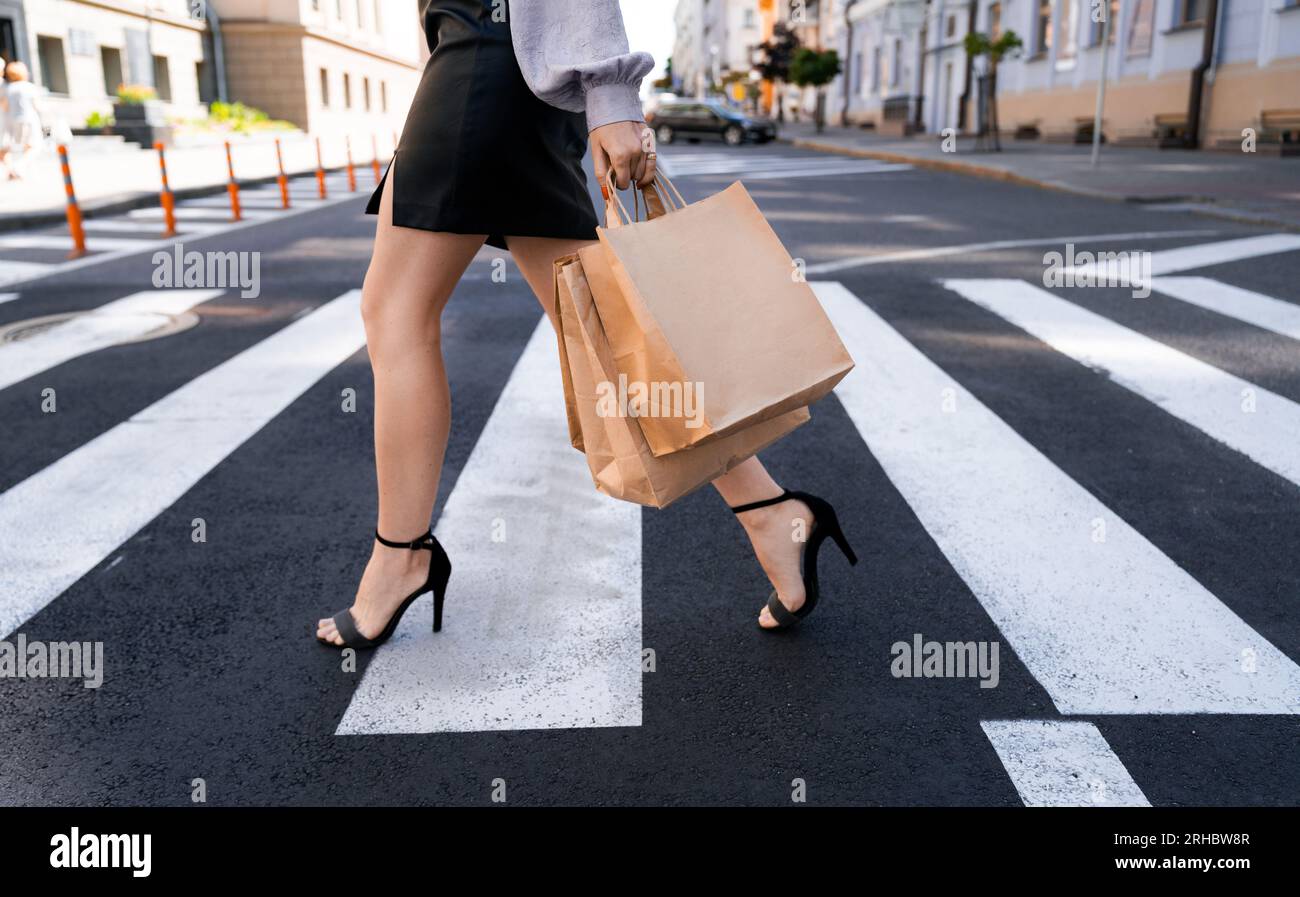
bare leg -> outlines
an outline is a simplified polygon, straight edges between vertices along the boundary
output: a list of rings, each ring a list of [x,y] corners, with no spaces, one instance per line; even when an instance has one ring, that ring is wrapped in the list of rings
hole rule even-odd
[[[792,500],[776,505],[743,513],[737,517],[748,535],[760,564],[786,607],[793,611],[803,605],[805,598],[800,564],[804,541],[811,528],[813,514],[803,502]],[[555,258],[577,251],[594,241],[553,239],[533,237],[508,237],[507,242],[512,255],[554,326],[552,264]],[[732,507],[781,495],[782,490],[755,455],[713,482],[724,501]],[[774,628],[776,622],[764,606],[759,618],[761,625]]]
[[[375,447],[378,488],[378,531],[390,540],[412,541],[428,530],[439,481],[450,424],[450,395],[440,347],[440,316],[457,282],[487,236],[463,235],[396,227],[391,224],[391,190],[394,178],[390,175],[382,194],[373,255],[363,286],[362,309],[375,384]],[[430,553],[388,548],[375,542],[351,612],[361,634],[372,638],[382,630],[402,600],[424,582],[430,561]],[[335,644],[343,644],[331,618],[318,620],[317,636]]]

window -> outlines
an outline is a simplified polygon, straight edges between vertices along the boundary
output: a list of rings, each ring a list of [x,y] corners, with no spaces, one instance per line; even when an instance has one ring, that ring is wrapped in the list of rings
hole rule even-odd
[[[861,94],[862,82],[862,69],[863,61],[861,51],[855,51],[853,58],[853,71],[851,91],[855,94]]]
[[[319,77],[321,100],[322,107],[328,108],[330,105],[329,80],[328,73],[324,67],[319,70]]]
[[[155,89],[158,99],[171,102],[172,96],[168,61],[166,57],[155,55],[152,59],[152,63]]]
[[[1128,32],[1126,55],[1132,57],[1146,56],[1151,52],[1154,24],[1155,0],[1138,0],[1132,5],[1133,10],[1130,28]]]
[[[1204,23],[1206,0],[1176,0],[1177,20],[1176,25],[1190,25]]]
[[[872,69],[870,83],[870,89],[873,94],[879,92],[881,76],[882,62],[882,52],[881,47],[877,45],[872,49]]]
[[[343,0],[336,0],[335,7],[336,19],[341,23],[344,19],[344,13]]]
[[[990,38],[995,39],[1001,34],[1001,3],[994,3],[989,6],[988,17],[988,31]]]
[[[106,95],[114,96],[119,88],[125,81],[123,74],[121,49],[113,47],[100,47],[101,64],[103,73],[104,91]]]
[[[1058,29],[1059,39],[1057,43],[1057,60],[1070,60],[1074,58],[1077,49],[1076,28],[1076,17],[1077,9],[1074,0],[1060,0],[1060,16]]]
[[[957,17],[954,15],[946,17],[945,30],[945,37],[950,38],[954,37],[956,30],[956,25]]]
[[[901,82],[901,74],[903,50],[901,38],[895,38],[893,42],[893,48],[890,75],[890,87],[897,87]]]
[[[363,10],[362,6],[363,0],[355,0],[356,24],[358,29],[364,28],[363,17]]]
[[[40,72],[40,84],[48,89],[51,93],[64,95],[68,94],[68,81],[64,55],[63,42],[60,38],[37,35],[37,53]]]
[[[0,58],[10,61],[18,59],[15,31],[13,20],[7,17],[0,17]]]
[[[382,33],[381,0],[374,0],[373,5],[373,15],[372,20],[375,33]]]
[[[364,110],[367,112],[371,111],[371,86],[369,77],[364,77],[362,86],[363,88],[363,100]]]
[[[1119,26],[1119,0],[1110,0],[1108,6],[1095,6],[1091,8],[1090,17],[1104,10],[1102,21],[1091,21],[1089,45],[1095,47],[1100,47],[1102,40],[1102,36],[1105,31],[1105,23],[1108,17],[1110,23],[1109,42],[1112,46],[1116,43]]]
[[[387,95],[386,82],[380,80],[379,84],[380,92],[380,104],[381,112],[387,113],[388,109],[388,99]]]
[[[1052,41],[1052,0],[1038,0],[1035,24],[1035,34],[1034,53],[1039,54],[1045,54],[1051,49]]]
[[[344,73],[342,77],[343,97],[344,109],[352,109],[352,103],[351,80],[349,73]]]
[[[743,20],[742,27],[749,29],[755,27],[755,20],[754,9],[750,8],[746,8],[743,12]]]

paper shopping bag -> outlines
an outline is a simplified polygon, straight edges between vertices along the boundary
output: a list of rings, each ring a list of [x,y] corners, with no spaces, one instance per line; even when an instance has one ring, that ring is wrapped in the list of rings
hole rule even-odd
[[[605,227],[598,228],[599,242],[578,252],[624,389],[641,410],[638,423],[653,453],[660,456],[686,449],[815,402],[833,388],[854,365],[815,294],[743,186],[738,181],[721,192],[688,206],[663,178],[645,191],[650,218],[636,222],[609,185]]]
[[[558,335],[571,442],[584,451],[596,488],[612,497],[660,508],[709,482],[810,419],[807,408],[799,408],[688,450],[656,457],[649,448],[636,417],[627,416],[618,403],[614,380],[618,374],[578,256],[570,255],[555,261],[556,309],[559,322]]]

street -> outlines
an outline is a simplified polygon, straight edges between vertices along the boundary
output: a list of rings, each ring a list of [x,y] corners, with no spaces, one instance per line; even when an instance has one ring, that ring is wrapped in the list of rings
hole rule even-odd
[[[371,382],[358,303],[375,225],[362,211],[373,179],[363,168],[355,195],[335,172],[322,202],[310,177],[293,180],[294,209],[283,213],[275,184],[244,190],[245,223],[231,228],[224,195],[179,204],[185,251],[258,253],[257,282],[163,292],[155,286],[161,215],[148,208],[86,221],[89,257],[69,264],[65,227],[0,234],[0,614],[5,640],[103,642],[102,686],[60,678],[1,677],[0,804],[189,806],[198,785],[211,805],[488,805],[499,792],[518,805],[784,805],[801,779],[808,803],[827,805],[1296,805],[1300,792],[1300,236],[1247,223],[795,148],[678,143],[660,148],[663,167],[690,202],[742,179],[820,298],[858,366],[800,429],[761,455],[781,484],[832,500],[861,562],[852,568],[832,551],[821,559],[823,604],[805,626],[773,638],[754,624],[770,589],[737,522],[710,488],[657,512],[597,494],[581,455],[569,448],[553,332],[507,253],[483,248],[444,314],[443,347],[453,395],[453,427],[434,522],[454,564],[442,633],[428,632],[428,607],[408,615],[395,639],[350,667],[312,637],[316,620],[349,604],[366,560],[375,518]],[[1140,253],[1154,277],[1148,297],[1128,286],[1044,286],[1048,255]],[[980,645],[980,670],[934,670],[920,659],[926,642]]]

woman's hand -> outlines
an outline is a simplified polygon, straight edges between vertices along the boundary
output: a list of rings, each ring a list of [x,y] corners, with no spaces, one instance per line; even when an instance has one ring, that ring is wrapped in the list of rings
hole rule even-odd
[[[606,183],[606,172],[612,169],[615,175],[615,183],[618,189],[627,189],[633,180],[640,186],[649,185],[654,178],[656,157],[653,131],[642,122],[622,121],[608,124],[591,131],[589,137],[595,175],[603,190]]]

